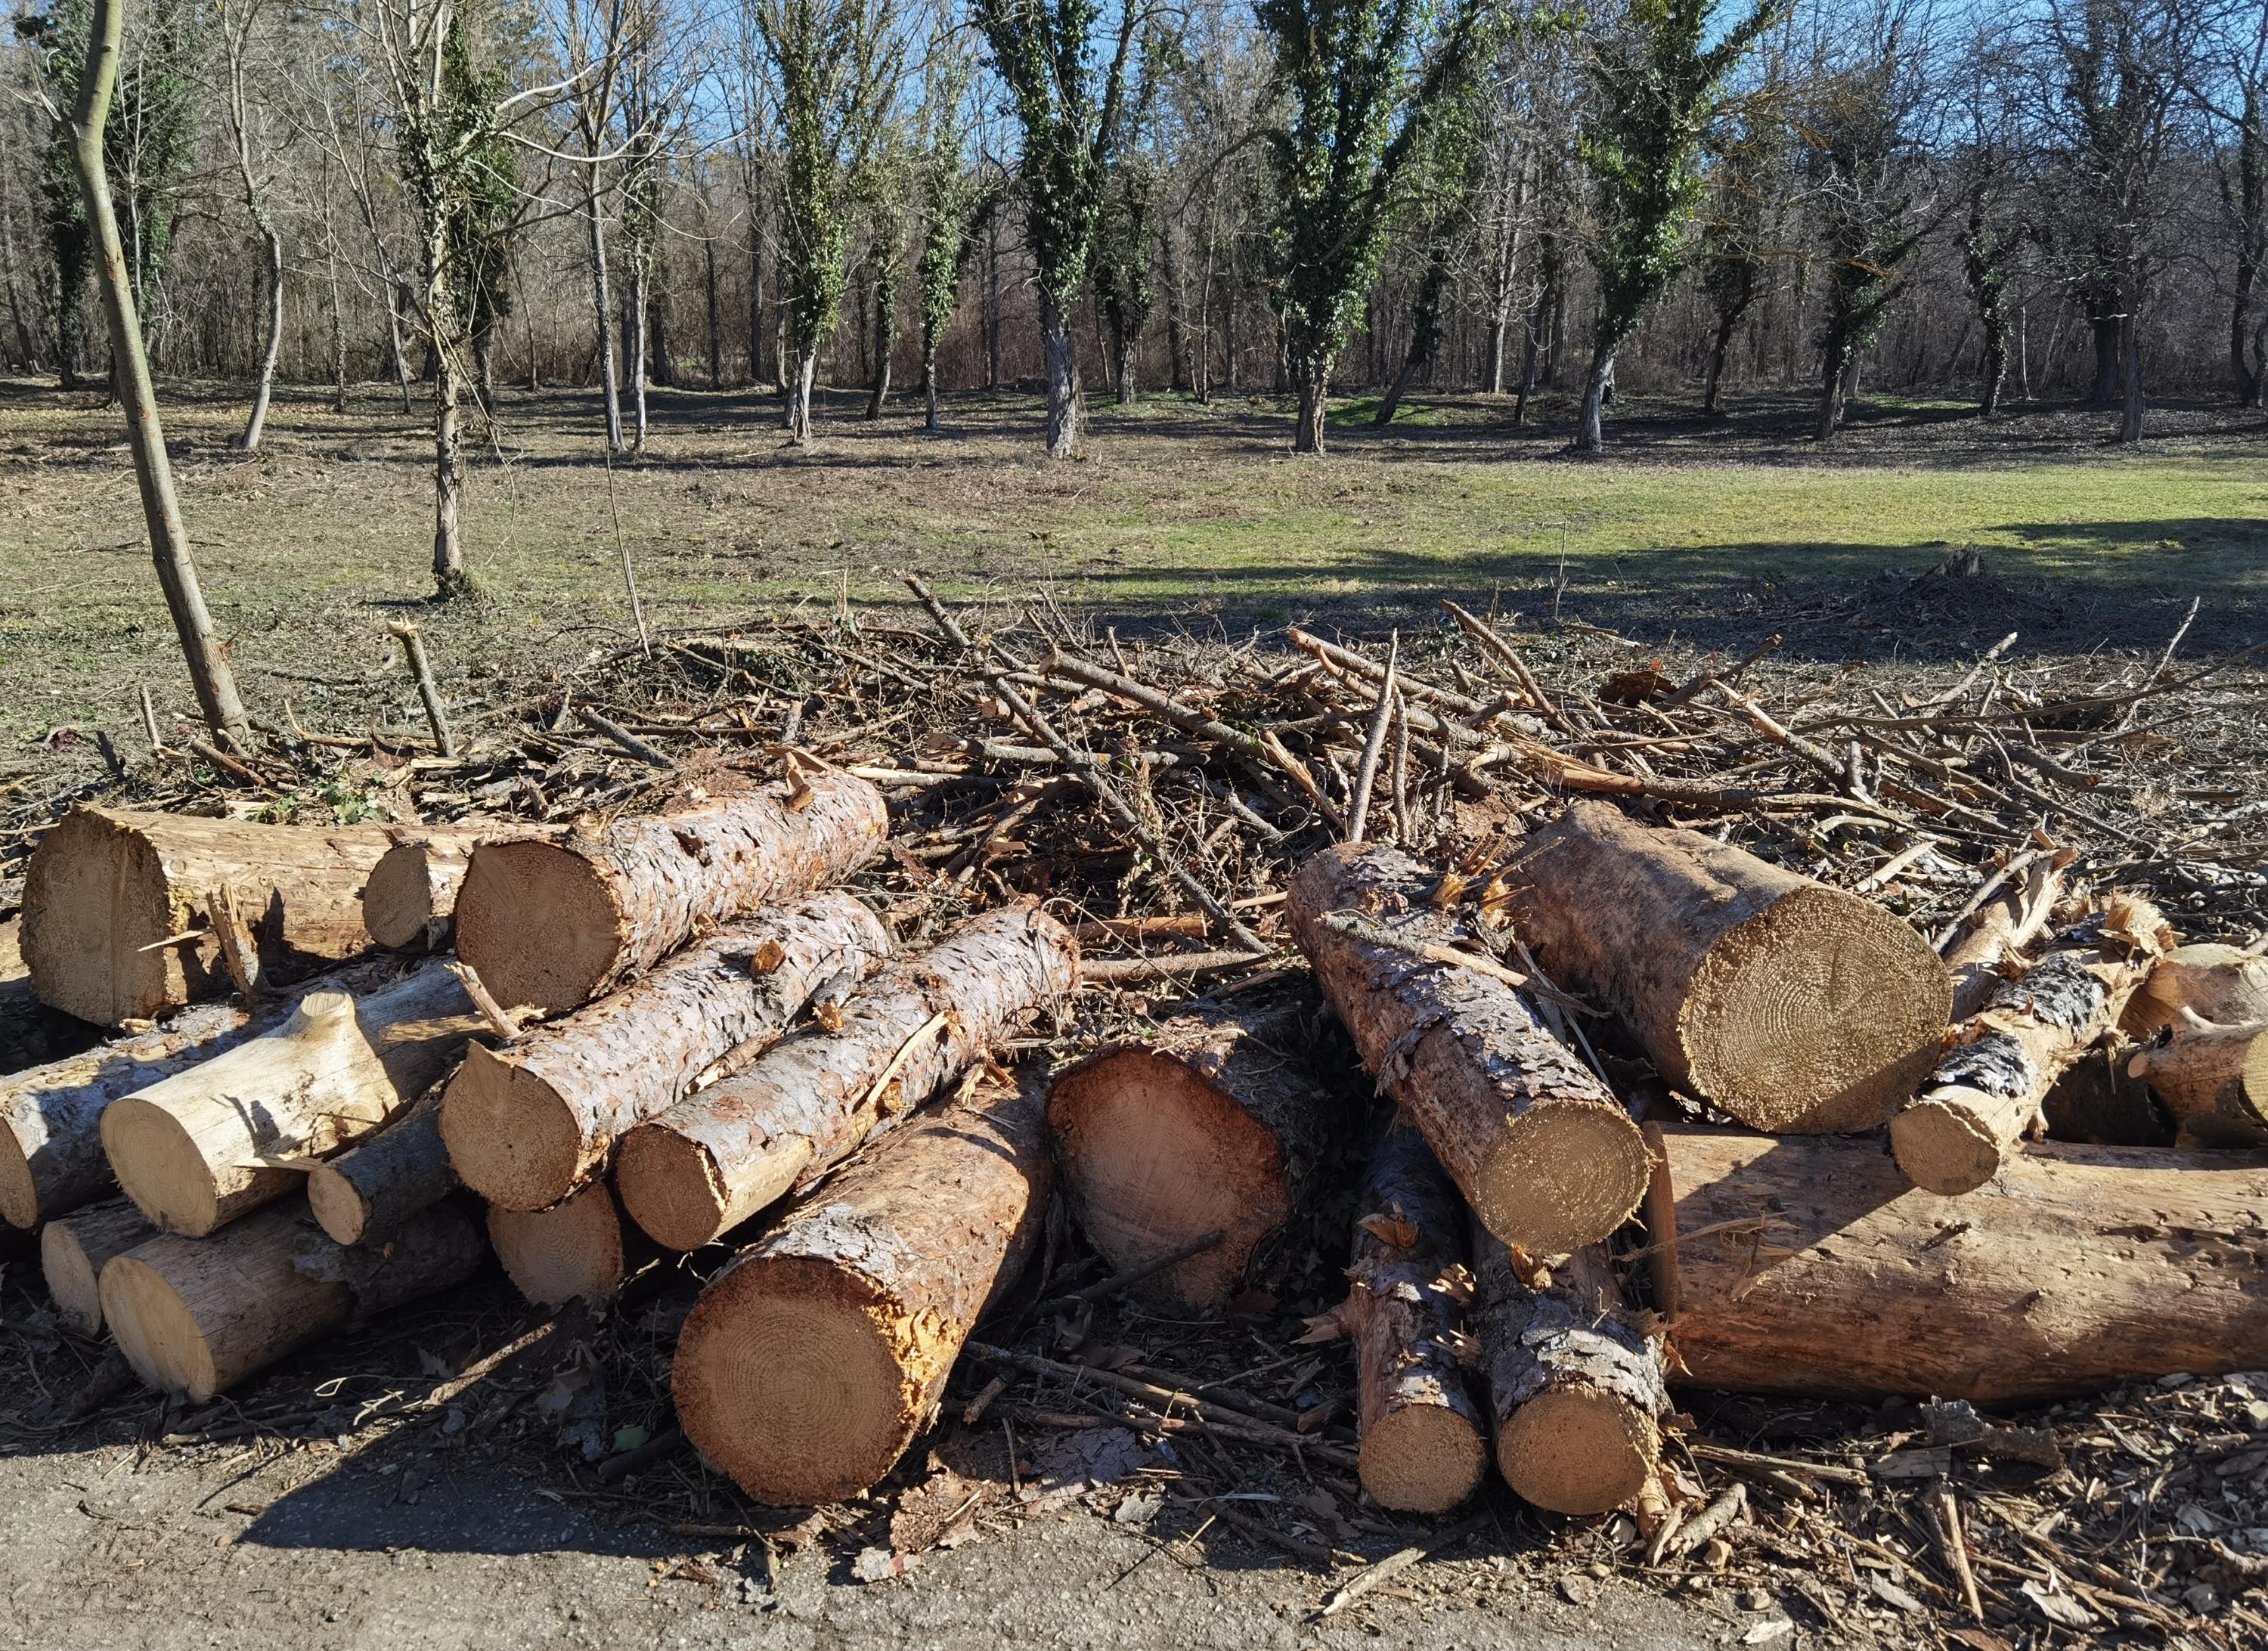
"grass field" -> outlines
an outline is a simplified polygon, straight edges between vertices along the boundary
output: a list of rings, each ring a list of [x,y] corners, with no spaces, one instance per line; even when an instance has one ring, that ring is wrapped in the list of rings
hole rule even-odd
[[[1418,398],[1389,431],[1372,431],[1365,403],[1343,409],[1326,460],[1293,461],[1283,408],[1265,401],[1098,407],[1087,458],[1065,465],[1041,459],[1028,397],[952,398],[945,436],[924,436],[911,409],[869,424],[836,397],[813,453],[784,447],[771,401],[748,394],[661,393],[647,454],[601,466],[590,395],[510,394],[473,473],[467,552],[490,600],[425,614],[447,676],[581,652],[626,626],[615,520],[656,623],[676,625],[836,596],[895,599],[894,570],[917,568],[951,594],[1055,600],[1118,616],[1171,608],[1255,622],[1429,605],[1435,592],[1615,592],[1622,606],[1657,599],[1666,616],[1714,589],[1926,569],[1952,545],[1984,546],[1994,571],[2066,580],[2100,602],[2129,591],[2207,593],[2249,608],[2268,573],[2268,427],[2256,416],[2174,409],[2136,452],[2108,446],[2100,416],[2041,409],[1987,430],[1949,403],[1878,403],[1831,456],[1802,444],[1800,402],[1761,399],[1712,425],[1668,402],[1624,405],[1605,460],[1565,458],[1565,407],[1547,399],[1529,429],[1513,430],[1506,402]],[[271,703],[307,674],[357,682],[385,668],[384,620],[425,606],[431,501],[422,417],[373,388],[336,416],[313,394],[284,394],[257,459],[228,450],[241,414],[234,391],[170,387],[167,423],[209,597],[255,699]],[[136,684],[180,706],[187,693],[145,552],[117,410],[24,381],[0,382],[1,727],[12,743],[71,722],[125,727]]]

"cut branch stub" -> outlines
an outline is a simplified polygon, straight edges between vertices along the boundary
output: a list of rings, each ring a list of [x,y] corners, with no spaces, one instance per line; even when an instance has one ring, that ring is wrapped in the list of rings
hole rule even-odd
[[[2122,1028],[2139,1040],[2180,1023],[2183,1009],[2206,1021],[2224,1025],[2268,1021],[2268,958],[2227,945],[2203,943],[2176,947],[2157,961],[2122,1016]]]

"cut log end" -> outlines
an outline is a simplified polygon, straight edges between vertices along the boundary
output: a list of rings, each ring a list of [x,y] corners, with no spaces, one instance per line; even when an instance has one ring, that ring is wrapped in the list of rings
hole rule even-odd
[[[380,859],[370,873],[363,893],[364,924],[379,946],[394,950],[420,948],[428,943],[437,918],[446,923],[450,912],[436,910],[435,893],[426,844],[421,842],[401,844]]]
[[[533,1212],[548,1208],[572,1192],[584,1171],[582,1129],[573,1109],[535,1073],[473,1046],[447,1087],[441,1108],[440,1130],[453,1166],[465,1184],[490,1202],[508,1209]]]
[[[1543,1103],[1509,1119],[1475,1176],[1474,1211],[1492,1235],[1537,1257],[1562,1255],[1597,1242],[1621,1226],[1637,1209],[1651,1180],[1651,1163],[1642,1133],[1624,1112],[1609,1105],[1579,1102]]]
[[[181,994],[167,991],[169,960],[178,970],[183,959],[168,959],[168,947],[142,948],[176,932],[163,867],[147,839],[91,808],[69,814],[45,838],[26,880],[23,954],[41,1000],[78,1018],[103,1025],[154,1017]]]
[[[309,1176],[306,1192],[311,1212],[325,1234],[339,1244],[352,1245],[362,1242],[371,1215],[370,1204],[359,1189],[332,1163],[319,1164]]]
[[[124,1357],[146,1385],[201,1403],[212,1397],[220,1387],[213,1352],[194,1312],[173,1285],[158,1269],[129,1254],[114,1257],[103,1269],[99,1284],[101,1312]]]
[[[611,1190],[604,1182],[593,1183],[551,1209],[531,1212],[491,1206],[487,1215],[490,1241],[510,1280],[524,1297],[538,1306],[554,1308],[578,1300],[596,1305],[618,1294],[628,1273],[622,1220]]]
[[[1813,887],[1795,890],[1720,939],[1704,959],[1683,1007],[1680,1029],[1694,1088],[1756,1127],[1772,1132],[1839,1132],[1876,1128],[1919,1086],[1935,1059],[1952,1003],[1950,980],[1940,959],[1912,929],[1871,903],[1838,890]]]
[[[1639,1408],[1618,1395],[1580,1386],[1555,1389],[1524,1403],[1500,1427],[1496,1460],[1506,1484],[1525,1500],[1547,1510],[1574,1516],[1607,1513],[1636,1497],[1657,1467],[1659,1447],[1655,1424]]]
[[[40,1233],[40,1256],[44,1278],[56,1309],[71,1327],[90,1337],[101,1331],[103,1318],[99,1295],[99,1271],[66,1222],[50,1222]]]
[[[870,1298],[851,1275],[796,1257],[745,1261],[709,1287],[688,1317],[673,1375],[674,1396],[685,1429],[711,1462],[761,1501],[781,1506],[818,1505],[839,1500],[876,1483],[895,1463],[920,1419],[885,1325],[888,1305]]]
[[[1445,1512],[1462,1503],[1476,1489],[1488,1456],[1479,1429],[1464,1415],[1444,1406],[1414,1405],[1388,1413],[1372,1426],[1362,1442],[1359,1458],[1359,1477],[1365,1492],[1382,1507],[1398,1511],[1427,1514]]]
[[[181,1118],[170,1109],[134,1095],[114,1101],[101,1115],[100,1131],[105,1151],[119,1176],[121,1189],[152,1223],[167,1231],[193,1237],[212,1233],[222,1222],[218,1195],[207,1159]]]
[[[1947,1197],[1966,1193],[1989,1183],[2005,1161],[2006,1148],[1989,1122],[1962,1102],[1960,1091],[1949,1091],[1909,1106],[1891,1120],[1889,1132],[1894,1157],[1901,1171],[1916,1187]],[[1977,1100],[1990,1103],[1992,1098],[1979,1095]]]
[[[648,1124],[637,1127],[623,1139],[617,1153],[616,1184],[624,1209],[644,1232],[667,1249],[688,1252],[717,1240],[733,1227],[786,1195],[814,1155],[808,1138],[792,1138],[777,1144],[762,1160],[741,1167],[737,1198],[705,1146],[674,1130]]]
[[[22,1144],[12,1130],[0,1128],[0,1220],[16,1228],[28,1229],[39,1227],[41,1218],[38,1186]]]
[[[473,856],[456,902],[459,955],[474,969],[499,1004],[509,1009],[531,1005],[556,1015],[581,1006],[603,985],[620,953],[622,920],[604,880],[588,859],[552,844],[533,841],[485,844]]]
[[[1125,1049],[1099,1057],[1067,1072],[1051,1092],[1049,1110],[1068,1189],[1080,1211],[1082,1227],[1115,1271],[1135,1267],[1214,1230],[1225,1232],[1223,1241],[1157,1275],[1137,1292],[1201,1308],[1224,1303],[1241,1287],[1255,1247],[1284,1223],[1291,1193],[1278,1144],[1249,1114],[1187,1064],[1143,1049]]]

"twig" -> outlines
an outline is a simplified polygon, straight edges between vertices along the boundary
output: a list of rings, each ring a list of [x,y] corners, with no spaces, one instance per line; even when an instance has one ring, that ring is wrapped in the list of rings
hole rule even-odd
[[[191,752],[218,769],[246,783],[266,789],[268,783],[262,777],[240,761],[221,751],[215,746],[201,739],[190,738],[185,743]]]
[[[1424,1544],[1405,1547],[1374,1563],[1346,1582],[1325,1600],[1310,1620],[1317,1622],[1346,1608],[1381,1584],[1428,1557],[1459,1543],[1489,1522],[1494,1515],[1483,1513]]]
[[[391,621],[387,628],[401,643],[441,757],[455,758],[457,750],[440,695],[417,627],[401,621]]]
[[[1226,1236],[1226,1229],[1214,1229],[1094,1284],[1039,1303],[1034,1312],[1051,1315],[1083,1303],[1100,1302],[1167,1269],[1221,1243]]]
[[[1108,958],[1082,961],[1079,974],[1083,984],[1116,985],[1211,973],[1266,962],[1271,954],[1264,950],[1258,952],[1217,951],[1133,958]]]
[[[1973,1619],[1981,1625],[1984,1620],[1983,1606],[1962,1532],[1956,1498],[1951,1487],[1940,1482],[1934,1491],[1933,1511],[1942,1551],[1960,1585],[1963,1597]]]
[[[509,1043],[521,1034],[521,1018],[532,1012],[526,1009],[508,1011],[499,1004],[482,982],[471,964],[450,960],[443,964],[463,985],[476,1009],[501,1039]]]
[[[576,709],[578,719],[588,727],[602,735],[631,755],[654,766],[666,769],[675,766],[669,758],[620,725],[587,705],[578,705]]]
[[[1397,630],[1390,635],[1388,656],[1371,722],[1364,742],[1349,808],[1344,842],[1359,844],[1366,838],[1368,814],[1379,763],[1395,704],[1399,641]]]
[[[1324,914],[1321,919],[1324,926],[1366,943],[1378,945],[1428,962],[1468,969],[1515,988],[1530,986],[1532,977],[1510,969],[1491,958],[1445,945],[1408,938],[1378,925],[1373,919],[1353,912],[1339,911]]]
[[[146,737],[153,752],[162,748],[163,742],[160,737],[157,718],[147,685],[137,685],[140,710]]]

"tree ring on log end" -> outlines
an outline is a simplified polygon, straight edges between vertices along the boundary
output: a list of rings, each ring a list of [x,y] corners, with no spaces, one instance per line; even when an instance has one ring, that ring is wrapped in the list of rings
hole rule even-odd
[[[643,1231],[666,1248],[688,1253],[718,1237],[729,1221],[727,1194],[711,1153],[706,1146],[672,1129],[648,1123],[629,1131],[617,1148],[615,1183],[624,1210]],[[799,1155],[797,1169],[808,1161],[808,1151]],[[782,1184],[773,1197],[788,1190]]]
[[[622,920],[608,884],[585,858],[548,842],[523,841],[483,844],[472,857],[455,905],[459,956],[473,967],[498,1004],[508,1009],[533,1005],[555,1016],[582,1006],[606,981],[620,953]]]
[[[1689,1080],[1696,1094],[1755,1128],[1778,1132],[1849,1132],[1879,1126],[1917,1088],[1937,1057],[1951,1006],[1951,979],[1941,960],[1909,925],[1867,901],[1837,889],[1808,886],[1788,894],[1718,940],[1700,963],[1680,1011],[1679,1040],[1690,1064]]]
[[[24,959],[42,1002],[100,1026],[158,1014],[169,1004],[166,977],[171,968],[201,979],[205,971],[196,942],[141,949],[177,932],[162,863],[147,839],[95,812],[80,810],[66,816],[50,833],[27,868],[20,931]]]
[[[520,1211],[542,1210],[572,1191],[584,1169],[583,1128],[574,1111],[549,1084],[520,1066],[474,1044],[445,1094],[438,1124],[451,1163],[464,1183],[490,1202]]]
[[[156,1269],[128,1255],[113,1257],[106,1265],[99,1279],[99,1297],[106,1324],[130,1366],[147,1385],[196,1403],[210,1399],[219,1386],[211,1351],[193,1313],[172,1284]]]
[[[1363,1489],[1381,1506],[1399,1512],[1442,1513],[1462,1503],[1476,1488],[1486,1463],[1486,1451],[1477,1428],[1464,1415],[1442,1404],[1413,1404],[1391,1411],[1372,1425],[1364,1437],[1359,1457],[1359,1474]]]
[[[528,1301],[539,1306],[556,1308],[578,1299],[595,1305],[614,1296],[624,1281],[625,1262],[621,1217],[606,1182],[589,1184],[552,1208],[528,1212],[491,1205],[486,1215],[490,1243],[512,1283]]]
[[[1476,1176],[1472,1199],[1476,1214],[1494,1236],[1538,1257],[1565,1255],[1611,1235],[1636,1211],[1651,1180],[1651,1165],[1642,1133],[1624,1112],[1605,1104],[1572,1101],[1543,1103],[1508,1118]]]
[[[1943,1196],[1957,1196],[1986,1185],[2000,1169],[2005,1151],[1988,1124],[1966,1107],[1939,1098],[1912,1104],[1892,1118],[1889,1131],[1894,1157],[1901,1171],[1918,1187]]]
[[[1537,1507],[1573,1516],[1608,1513],[1638,1495],[1657,1464],[1659,1438],[1652,1420],[1624,1397],[1596,1389],[1573,1385],[1546,1391],[1524,1404],[1501,1425],[1496,1450],[1499,1472],[1515,1493]]]
[[[317,1165],[308,1177],[306,1194],[311,1212],[325,1234],[342,1245],[360,1243],[370,1210],[363,1196],[350,1179],[329,1162]]]
[[[194,1237],[210,1234],[220,1223],[217,1193],[209,1160],[182,1120],[168,1109],[131,1095],[120,1098],[102,1111],[99,1127],[102,1142],[122,1190],[151,1223],[167,1231]]]
[[[0,1220],[17,1228],[29,1229],[40,1224],[38,1189],[22,1145],[12,1130],[0,1128]]]
[[[364,925],[379,946],[397,951],[422,945],[435,918],[432,884],[424,844],[412,843],[401,845],[380,858],[367,877],[363,896]]]
[[[872,1486],[895,1464],[917,1426],[887,1321],[895,1309],[853,1276],[823,1264],[781,1257],[742,1262],[713,1282],[698,1301],[681,1333],[671,1382],[685,1434],[705,1457],[759,1501],[782,1506],[819,1505],[840,1500]]]

